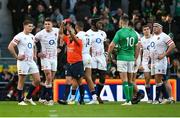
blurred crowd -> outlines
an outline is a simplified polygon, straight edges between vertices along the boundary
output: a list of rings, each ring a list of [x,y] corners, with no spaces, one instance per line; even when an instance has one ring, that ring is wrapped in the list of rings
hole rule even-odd
[[[30,19],[34,21],[35,28],[33,32],[36,33],[42,29],[44,20],[46,17],[50,17],[53,21],[54,27],[60,27],[57,25],[65,19],[69,18],[75,25],[77,21],[82,21],[85,25],[85,31],[90,29],[91,18],[98,17],[103,23],[103,29],[107,34],[108,41],[105,48],[107,49],[109,43],[113,38],[116,32],[119,28],[118,22],[121,16],[125,14],[128,14],[131,19],[131,24],[138,33],[142,36],[142,27],[144,24],[148,24],[152,27],[152,23],[156,21],[162,24],[164,32],[168,34],[174,41],[177,47],[171,55],[170,54],[171,63],[169,67],[171,75],[176,76],[180,69],[179,51],[180,49],[180,21],[180,4],[180,0],[175,0],[175,4],[174,8],[175,10],[174,14],[170,14],[172,13],[170,6],[174,4],[172,0],[129,0],[128,13],[125,13],[121,6],[121,0],[8,0],[7,6],[10,11],[12,15],[12,23],[13,27],[14,35],[22,30],[22,22],[26,19]],[[66,61],[66,53],[65,44],[62,42],[60,42],[58,48],[58,68],[57,77],[64,77],[64,64]],[[108,74],[113,77],[117,77],[116,74],[116,54],[112,55],[112,61],[108,65]]]

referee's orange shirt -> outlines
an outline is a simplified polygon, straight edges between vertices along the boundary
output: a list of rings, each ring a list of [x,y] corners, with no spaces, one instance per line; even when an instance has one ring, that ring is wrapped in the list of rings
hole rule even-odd
[[[83,48],[82,40],[79,39],[78,41],[78,45],[75,41],[70,42],[70,40],[68,36],[64,36],[63,39],[66,43],[67,45],[67,62],[71,64],[81,61],[82,61],[82,46]]]

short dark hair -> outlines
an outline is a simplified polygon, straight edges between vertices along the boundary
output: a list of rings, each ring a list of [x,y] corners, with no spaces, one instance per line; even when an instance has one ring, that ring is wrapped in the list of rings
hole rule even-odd
[[[48,21],[46,22],[52,22],[52,19],[50,17],[46,17],[48,18],[45,18],[44,22]]]
[[[124,15],[119,19],[125,22],[129,22],[129,18],[128,15]]]
[[[81,28],[83,29],[84,27],[84,23],[81,21],[77,21],[76,25]]]
[[[29,24],[33,24],[34,23],[30,20],[24,20],[23,25],[24,26]]]
[[[152,28],[150,26],[146,24],[147,25],[143,25],[142,29],[146,28],[147,27]]]
[[[100,17],[94,17],[92,18],[91,19],[91,25],[96,26],[96,24],[100,19]]]

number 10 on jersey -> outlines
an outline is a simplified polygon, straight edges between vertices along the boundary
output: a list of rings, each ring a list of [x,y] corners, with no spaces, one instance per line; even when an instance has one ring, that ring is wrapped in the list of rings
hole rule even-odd
[[[128,46],[133,47],[134,45],[134,37],[129,37],[125,38],[127,39],[127,47],[130,47]]]

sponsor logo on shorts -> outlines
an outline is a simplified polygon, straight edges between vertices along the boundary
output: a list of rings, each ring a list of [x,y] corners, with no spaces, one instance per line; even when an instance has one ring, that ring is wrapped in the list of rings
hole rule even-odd
[[[162,69],[162,73],[165,73],[165,71],[166,70]]]

